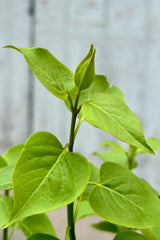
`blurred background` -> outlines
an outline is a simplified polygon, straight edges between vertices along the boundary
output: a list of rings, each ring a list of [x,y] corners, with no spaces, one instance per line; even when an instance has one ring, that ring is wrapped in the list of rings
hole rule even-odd
[[[92,42],[96,49],[96,73],[106,75],[109,83],[118,86],[124,93],[126,103],[138,117],[142,123],[145,137],[153,136],[160,139],[160,43],[160,0],[154,0],[62,0],[0,0],[0,46],[11,44],[20,47],[30,47],[37,46],[46,48],[55,56],[66,65],[74,72],[77,65],[86,54]],[[29,70],[23,56],[17,52],[11,49],[0,49],[0,155],[13,144],[24,143],[28,136],[32,133],[40,130],[45,131],[49,131],[56,135],[64,145],[68,140],[70,121],[70,115],[63,102],[55,97],[42,86]],[[114,139],[112,136],[90,126],[86,123],[83,123],[77,136],[75,147],[75,151],[79,151],[91,161],[99,165],[98,159],[92,154],[103,140]],[[133,172],[149,181],[151,185],[160,191],[160,161],[159,153],[155,156],[147,156],[137,159],[139,167]],[[95,232],[89,225],[99,220],[95,217],[91,217],[77,223],[77,232],[78,240],[99,239],[113,239],[105,233]],[[49,214],[53,222],[60,238],[64,238],[64,228],[66,221],[65,209],[61,209]],[[25,239],[20,232],[21,239]],[[16,233],[14,238],[17,239]]]

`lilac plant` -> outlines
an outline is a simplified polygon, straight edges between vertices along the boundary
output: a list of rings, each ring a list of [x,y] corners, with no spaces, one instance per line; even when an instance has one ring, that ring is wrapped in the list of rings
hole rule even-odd
[[[154,154],[155,147],[145,139],[140,121],[138,119],[125,103],[123,94],[119,89],[114,86],[110,85],[105,76],[95,74],[95,48],[91,45],[89,52],[76,68],[75,74],[62,63],[53,56],[48,50],[41,48],[19,48],[12,46],[5,46],[8,48],[13,48],[22,54],[31,70],[40,82],[54,95],[63,101],[68,109],[71,113],[71,122],[69,139],[65,146],[62,145],[56,136],[48,132],[37,132],[31,135],[24,144],[13,146],[0,157],[0,189],[4,190],[5,194],[0,196],[0,227],[3,228],[3,240],[10,240],[15,230],[19,227],[24,233],[27,240],[57,240],[59,239],[55,232],[54,228],[48,218],[46,213],[67,205],[67,216],[68,222],[66,228],[65,240],[76,240],[75,223],[83,217],[93,214],[101,217],[104,221],[94,226],[101,230],[116,232],[115,240],[124,240],[129,238],[131,240],[151,240],[146,233],[148,231],[153,234],[153,229],[160,226],[160,201],[155,191],[151,188],[147,182],[138,177],[130,171],[137,164],[134,160],[135,154],[139,152]],[[76,136],[80,126],[84,121],[111,134],[120,140],[128,143],[130,147],[129,153],[121,146],[116,143],[107,141],[102,144],[111,148],[110,153],[105,161],[99,169],[82,155],[74,151],[74,144]],[[136,229],[141,229],[143,234],[135,233]],[[8,237],[8,228],[11,227],[10,235]],[[102,153],[95,153],[102,158]],[[12,188],[13,197],[9,192]],[[155,239],[160,239],[155,235]]]

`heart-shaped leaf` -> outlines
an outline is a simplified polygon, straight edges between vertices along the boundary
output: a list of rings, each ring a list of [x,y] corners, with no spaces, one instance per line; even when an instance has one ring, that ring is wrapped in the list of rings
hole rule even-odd
[[[93,185],[95,184],[96,186],[90,196],[89,201],[91,206],[96,213],[98,215],[108,221],[116,224],[128,227],[136,228],[140,229],[141,228],[155,227],[160,225],[160,203],[159,199],[150,187],[146,182],[139,178],[127,169],[115,163],[107,162],[101,165],[100,172],[100,179],[98,183],[92,183]]]
[[[24,148],[13,173],[14,202],[14,208],[8,225],[10,225],[16,221],[31,215],[50,211],[59,208],[72,202],[84,191],[89,179],[89,165],[87,160],[80,154],[67,152],[62,146],[56,137],[50,133],[46,132],[37,132],[29,137],[25,144]]]
[[[7,48],[12,48],[18,51],[23,54],[28,65],[34,74],[41,83],[54,95],[63,100],[67,98],[67,93],[75,86],[74,79],[74,74],[62,63],[58,60],[46,49],[37,47],[33,48],[19,48],[12,46],[8,45]]]
[[[118,98],[114,96],[107,94],[97,94],[91,100],[87,102],[82,105],[82,114],[87,122],[96,127],[106,131],[123,141],[134,146],[140,147],[144,149],[150,153],[153,153],[153,151],[150,147],[146,142],[144,136],[141,124],[137,117],[135,116],[125,103]]]

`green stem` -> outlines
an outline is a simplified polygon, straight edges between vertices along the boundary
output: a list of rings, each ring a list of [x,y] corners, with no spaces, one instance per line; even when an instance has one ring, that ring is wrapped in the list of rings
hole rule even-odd
[[[3,240],[7,240],[8,238],[8,228],[5,228],[3,231]],[[8,196],[9,196],[9,190],[5,190],[5,194],[3,195]]]
[[[134,158],[136,154],[136,147],[135,147],[131,145],[130,145],[129,149],[128,162],[128,166],[129,170],[132,170]]]
[[[72,116],[70,132],[69,145],[69,151],[72,152],[73,152],[73,149],[75,137],[75,128],[77,115],[78,113],[77,109],[79,96],[79,92],[78,92],[75,102],[75,104],[73,108],[72,109]],[[70,240],[76,240],[75,230],[74,221],[74,202],[70,204],[67,207],[68,226],[69,232]]]

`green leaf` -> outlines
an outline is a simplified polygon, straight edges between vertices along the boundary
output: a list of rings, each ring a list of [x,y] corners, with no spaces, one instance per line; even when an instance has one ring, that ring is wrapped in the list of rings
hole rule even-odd
[[[126,150],[119,144],[115,142],[106,140],[102,142],[98,147],[99,149],[103,147],[108,147],[114,151],[115,152],[119,153],[123,152],[121,153],[126,153]]]
[[[7,165],[6,167],[0,168],[0,190],[7,190],[12,189],[12,174],[14,169],[14,165],[15,165],[21,153],[24,146],[24,144],[21,144],[13,146],[6,151],[2,156],[5,161]]]
[[[26,218],[18,223],[18,227],[16,228],[20,228],[22,230],[26,237],[28,237],[32,235],[32,234],[39,233],[52,234],[50,235],[56,236],[56,235],[55,231],[51,222],[47,216],[46,214],[38,214],[36,215],[30,216]]]
[[[125,229],[127,228],[120,226],[116,225],[112,223],[105,221],[101,221],[101,222],[94,224],[92,224],[93,227],[99,230],[108,232],[117,233],[121,231],[127,230]]]
[[[116,96],[117,97],[123,101],[125,101],[124,95],[122,91],[117,87],[113,85],[111,85],[106,89],[106,93],[112,95]]]
[[[7,166],[8,165],[5,159],[1,156],[0,157],[0,168],[3,168]]]
[[[146,238],[142,235],[138,233],[131,231],[123,231],[119,233],[114,237],[114,239],[112,240],[147,240],[147,238]]]
[[[109,84],[106,77],[102,75],[95,75],[94,79],[90,86],[87,88],[81,91],[80,94],[78,103],[78,107],[80,107],[84,102],[88,101],[95,95],[99,93],[104,93],[109,86]],[[74,105],[76,97],[78,93],[78,88],[76,87],[69,92],[71,99]],[[70,105],[69,99],[67,97],[67,101],[66,99],[65,103],[69,110],[71,110]]]
[[[90,163],[90,177],[89,182],[97,182],[99,178],[99,171],[98,167],[97,167],[92,163],[90,161],[89,165]],[[88,184],[82,195],[82,201],[90,199],[89,198],[89,196],[92,191],[94,188],[94,186],[93,186],[89,184]]]
[[[37,48],[39,47],[31,48],[19,48],[12,46],[9,45],[4,47],[15,49],[24,55],[25,59],[28,64],[28,65],[34,74],[41,83],[54,95],[61,99],[66,99],[68,95],[67,93],[75,86],[74,79],[74,74],[62,63],[58,60],[47,50],[43,48]]]
[[[142,228],[154,227],[160,225],[160,202],[158,198],[148,184],[141,179],[136,176],[131,172],[127,169],[115,163],[108,162],[101,165],[100,171],[100,178],[99,183],[91,183],[96,186],[90,196],[89,201],[91,206],[97,215],[112,223],[128,227],[141,229]]]
[[[20,155],[24,146],[24,144],[18,144],[20,145],[15,145],[11,147],[3,154],[3,158],[7,161],[8,165],[13,165],[17,163],[15,162],[17,162]]]
[[[126,153],[120,152],[109,151],[106,151],[102,152],[95,152],[94,154],[96,155],[102,160],[106,162],[114,162],[119,164],[127,168],[128,168],[128,159]]]
[[[78,66],[75,72],[75,82],[78,89],[82,90],[88,88],[91,83],[93,82],[95,74],[95,68],[94,64],[95,50],[93,50],[93,43],[90,48],[89,52],[85,58],[84,58]]]
[[[98,156],[101,160],[106,161],[108,161],[118,163],[123,166],[128,168],[128,158],[126,152],[126,150],[119,144],[115,142],[111,141],[103,141],[99,146],[98,148],[101,148],[105,146],[106,147],[108,147],[112,150],[108,151],[98,152],[94,152],[94,154]]]
[[[3,167],[5,168],[0,168],[0,190],[7,190],[12,189],[12,181],[11,177],[14,169],[14,167],[12,164],[11,166]]]
[[[146,240],[160,240],[160,228],[154,228],[152,229],[141,229],[142,234],[148,239]]]
[[[91,207],[90,206],[88,201],[87,200],[83,200],[83,202],[82,200],[78,209],[78,211],[76,217],[76,221],[77,221],[83,218],[88,216],[95,215],[95,213]],[[76,208],[78,203],[76,204],[75,205],[75,210]]]
[[[82,114],[87,122],[96,127],[106,131],[123,141],[134,146],[140,147],[144,149],[150,153],[154,153],[150,147],[146,142],[143,133],[142,127],[140,122],[138,119],[132,112],[125,103],[116,97],[108,94],[98,94],[91,100],[87,102],[82,105]]]
[[[6,196],[0,195],[0,228],[2,228],[8,221],[12,210],[13,202],[12,198],[8,196]]]
[[[47,132],[37,132],[29,137],[25,144],[24,148],[13,173],[14,204],[14,208],[8,226],[19,220],[28,216],[53,210],[66,205],[74,201],[84,190],[88,182],[90,173],[88,161],[81,155],[77,153],[71,153],[66,151],[55,136]]]
[[[30,237],[25,240],[61,240],[51,235],[47,234],[39,233],[37,233],[30,236]]]
[[[160,240],[160,228],[152,228],[152,230],[155,235],[157,239],[158,240]]]
[[[160,140],[156,138],[152,137],[148,137],[150,138],[147,138],[147,142],[150,147],[151,145],[151,148],[155,151],[160,149]]]
[[[95,213],[90,206],[88,201],[90,193],[91,193],[94,188],[94,186],[88,184],[86,188],[80,198],[75,205],[75,212],[74,214],[76,215],[75,218],[77,222],[78,220],[91,215],[95,215]],[[90,162],[90,177],[89,181],[98,181],[99,177],[99,170],[94,164]]]
[[[156,138],[152,137],[150,137],[146,139],[147,142],[150,147],[155,151],[160,149],[160,140]],[[141,153],[145,154],[148,152],[144,150],[145,149],[137,148],[136,153]]]

